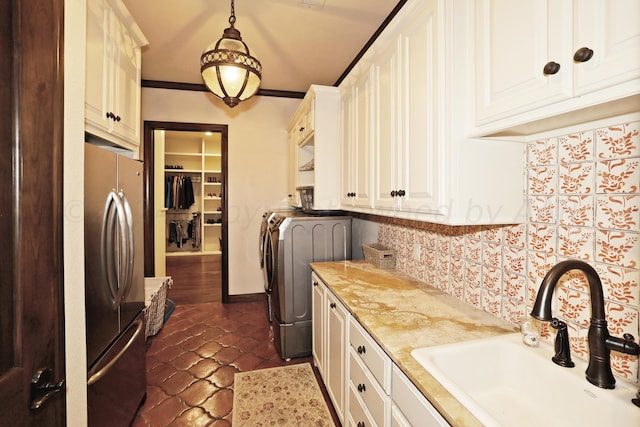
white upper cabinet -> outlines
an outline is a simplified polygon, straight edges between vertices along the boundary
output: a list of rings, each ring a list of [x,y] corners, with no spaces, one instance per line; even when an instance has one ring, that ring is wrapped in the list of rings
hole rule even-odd
[[[469,2],[451,2],[444,0],[409,0],[339,86],[343,97],[343,146],[342,150],[343,186],[342,209],[452,225],[514,223],[524,221],[524,161],[522,145],[503,141],[467,139],[469,103],[473,101],[468,39],[473,20]],[[368,100],[357,96],[369,85]],[[368,138],[362,138],[363,132],[369,132]],[[366,153],[366,146],[370,146],[371,154]],[[362,114],[368,108],[372,113]]]
[[[87,5],[86,89],[85,98],[85,127],[89,133],[128,149],[137,150],[140,143],[140,100],[141,58],[140,47],[147,44],[146,39],[131,17],[123,4],[118,0],[89,0]]]
[[[475,89],[474,134],[480,136],[511,130],[516,134],[530,133],[583,122],[625,112],[637,111],[640,88],[640,26],[638,22],[640,3],[636,0],[521,0],[478,0],[475,4],[475,29],[470,43],[475,43]],[[603,103],[610,104],[605,108],[584,110]]]
[[[440,126],[438,104],[443,96],[438,93],[438,55],[441,51],[438,47],[439,39],[436,1],[431,1],[402,22],[400,33],[383,48],[375,61],[375,91],[376,97],[374,186],[375,190],[375,206],[381,209],[390,208],[416,212],[438,213],[441,205],[441,193],[437,187],[439,161],[438,156],[438,134]]]
[[[311,208],[315,210],[323,210],[340,209],[340,175],[338,171],[337,163],[340,156],[340,94],[337,88],[312,84],[290,122],[288,129],[289,151],[288,202],[290,206],[301,206],[300,191],[303,187],[313,191],[313,204]]]
[[[371,164],[372,142],[372,116],[373,108],[372,79],[373,67],[367,66],[359,75],[353,85],[348,87],[342,96],[342,125],[341,148],[342,158],[341,162],[342,178],[342,186],[341,193],[343,206],[371,207]]]

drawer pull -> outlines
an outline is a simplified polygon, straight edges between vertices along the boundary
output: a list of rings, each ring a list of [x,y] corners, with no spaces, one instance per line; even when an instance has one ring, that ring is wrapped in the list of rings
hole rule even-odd
[[[357,388],[360,393],[362,393],[366,391],[366,387],[365,384],[358,384]]]
[[[366,353],[366,349],[365,346],[358,346],[357,351],[360,354],[364,354]]]
[[[330,302],[330,308],[332,308],[332,309],[336,307],[336,304],[332,302],[331,304]]]

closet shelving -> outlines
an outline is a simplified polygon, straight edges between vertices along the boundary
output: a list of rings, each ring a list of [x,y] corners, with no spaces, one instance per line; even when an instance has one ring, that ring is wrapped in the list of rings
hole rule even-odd
[[[167,190],[165,190],[165,206],[167,210],[167,255],[213,254],[221,252],[221,240],[224,179],[222,171],[222,158],[220,133],[209,136],[195,132],[166,131],[165,140],[164,163],[165,184],[168,177],[188,178],[192,182],[194,203],[190,206],[178,208],[167,202]],[[189,237],[181,243],[176,241],[171,225],[178,220],[183,227],[191,222]]]

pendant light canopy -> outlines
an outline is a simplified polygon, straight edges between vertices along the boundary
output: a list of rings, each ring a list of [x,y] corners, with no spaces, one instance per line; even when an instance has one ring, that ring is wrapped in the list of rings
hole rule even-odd
[[[239,102],[249,98],[255,94],[260,86],[262,66],[258,59],[252,56],[248,46],[243,42],[239,31],[234,27],[235,21],[234,0],[231,0],[231,14],[229,18],[230,27],[225,29],[221,38],[216,42],[207,47],[203,53],[200,61],[202,77],[206,85],[211,92],[220,98],[230,107],[237,106]]]

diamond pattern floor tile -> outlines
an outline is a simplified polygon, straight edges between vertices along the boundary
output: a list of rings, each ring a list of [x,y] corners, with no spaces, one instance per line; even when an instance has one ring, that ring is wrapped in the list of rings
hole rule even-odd
[[[178,305],[159,333],[147,341],[147,398],[133,422],[131,427],[231,427],[233,410],[233,379],[236,372],[280,366],[287,364],[310,362],[311,357],[283,361],[277,354],[273,342],[273,333],[267,319],[265,302],[259,301],[227,304],[217,303]]]

